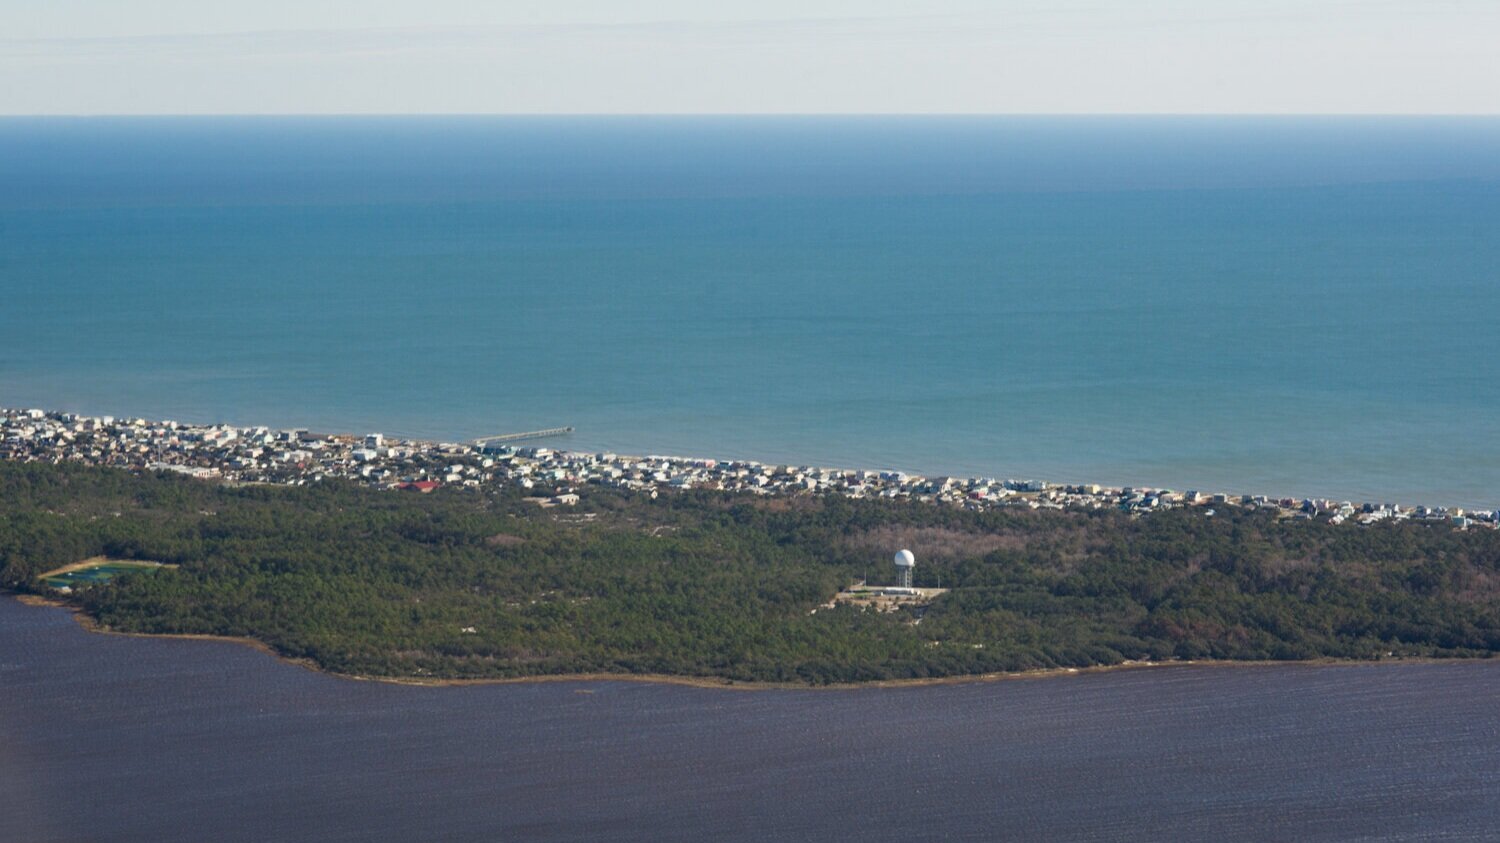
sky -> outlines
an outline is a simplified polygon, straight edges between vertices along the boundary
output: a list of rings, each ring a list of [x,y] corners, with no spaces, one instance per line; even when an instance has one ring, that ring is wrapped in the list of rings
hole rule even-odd
[[[420,0],[0,0],[0,114],[593,113],[1269,113],[1498,114],[1500,108],[1500,0],[756,0]]]

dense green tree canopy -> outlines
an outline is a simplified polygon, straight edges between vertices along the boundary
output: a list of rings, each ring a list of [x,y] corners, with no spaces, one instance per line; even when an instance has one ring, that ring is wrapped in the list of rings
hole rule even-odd
[[[339,672],[384,676],[501,677],[582,672],[656,673],[809,683],[938,676],[1174,658],[1263,659],[1484,656],[1500,650],[1500,532],[1411,523],[1329,526],[1223,506],[1214,518],[1189,508],[1133,518],[1123,513],[1005,510],[977,513],[920,503],[864,501],[835,497],[760,497],[701,491],[662,494],[658,500],[591,487],[578,506],[541,509],[511,491],[442,489],[432,494],[382,492],[336,482],[304,487],[230,487],[178,477],[70,465],[0,464],[0,586],[39,590],[38,573],[94,555],[157,560],[180,567],[124,576],[70,596],[108,629],[249,636]],[[923,613],[819,608],[841,587],[867,574],[876,582],[891,578],[890,552],[900,546],[918,553],[917,584],[953,588]]]

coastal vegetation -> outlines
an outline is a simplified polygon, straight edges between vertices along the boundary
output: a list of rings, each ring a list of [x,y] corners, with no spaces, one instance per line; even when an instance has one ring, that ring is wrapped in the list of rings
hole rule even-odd
[[[38,578],[60,566],[94,557],[166,563],[147,572],[127,569],[61,596],[111,631],[245,636],[331,671],[368,676],[479,679],[583,673],[653,674],[819,684],[1117,664],[1128,660],[1484,657],[1500,651],[1500,532],[1426,523],[1333,526],[1237,507],[1171,510],[1141,517],[1118,511],[969,510],[916,502],[861,500],[833,495],[767,496],[694,489],[651,496],[590,486],[575,507],[540,508],[510,487],[442,488],[430,494],[374,490],[341,480],[298,486],[225,485],[173,475],[74,465],[0,463],[0,587],[58,595]],[[826,604],[839,589],[866,577],[878,583],[891,577],[890,552],[900,546],[917,553],[916,585],[951,589],[927,607],[885,612]]]

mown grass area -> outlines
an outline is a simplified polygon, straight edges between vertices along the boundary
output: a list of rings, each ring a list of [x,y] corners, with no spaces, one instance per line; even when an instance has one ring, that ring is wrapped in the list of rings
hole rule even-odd
[[[122,574],[138,572],[153,572],[166,566],[159,562],[131,560],[119,560],[103,558],[94,558],[60,568],[38,575],[38,581],[47,586],[56,589],[66,588],[71,589],[105,583]]]

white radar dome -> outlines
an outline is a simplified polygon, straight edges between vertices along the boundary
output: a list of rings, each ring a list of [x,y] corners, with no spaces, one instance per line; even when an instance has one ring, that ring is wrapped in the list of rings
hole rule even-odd
[[[899,567],[914,567],[915,563],[915,559],[914,555],[910,550],[902,549],[895,554],[894,561],[895,565]]]

